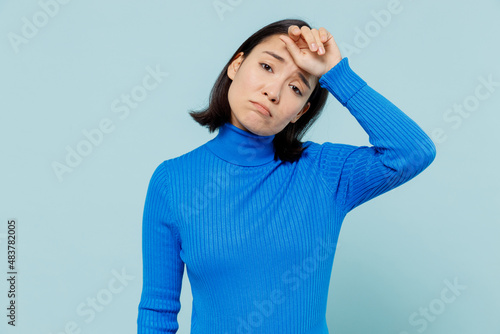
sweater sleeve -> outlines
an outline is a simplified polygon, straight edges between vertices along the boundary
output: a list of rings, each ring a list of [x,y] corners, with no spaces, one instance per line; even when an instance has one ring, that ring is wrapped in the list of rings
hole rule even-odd
[[[142,229],[143,288],[138,309],[137,325],[139,334],[176,333],[178,329],[177,315],[180,310],[180,295],[184,268],[184,264],[180,256],[180,237],[172,219],[171,200],[167,170],[164,162],[157,167],[152,176],[148,187],[143,214]]]
[[[356,146],[341,144],[325,143],[323,148],[324,162],[320,171],[329,178],[336,194],[337,203],[341,205],[344,214],[367,201],[401,185],[416,176],[431,164],[436,154],[436,148],[432,141],[419,126],[391,102],[373,89],[349,67],[348,58],[346,57],[321,77],[319,83],[337,98],[339,102],[349,110],[369,136],[369,141],[373,146]]]

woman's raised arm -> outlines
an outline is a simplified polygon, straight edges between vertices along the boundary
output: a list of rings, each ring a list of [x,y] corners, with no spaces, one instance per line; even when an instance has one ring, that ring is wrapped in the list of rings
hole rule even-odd
[[[357,146],[327,143],[323,149],[327,161],[334,161],[337,169],[341,166],[339,173],[334,177],[337,191],[337,200],[345,213],[365,202],[406,182],[424,170],[435,159],[436,151],[434,143],[417,124],[392,103],[369,86],[350,68],[347,56],[319,79],[319,83],[336,97],[339,102],[346,107],[367,133],[369,137],[369,142],[374,146]],[[329,171],[328,162],[321,170]],[[339,155],[343,156],[341,165],[338,163]]]

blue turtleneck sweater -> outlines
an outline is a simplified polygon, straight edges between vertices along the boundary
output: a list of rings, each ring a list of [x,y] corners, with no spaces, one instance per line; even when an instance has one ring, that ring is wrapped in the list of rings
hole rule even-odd
[[[327,334],[326,314],[328,290],[337,241],[344,217],[353,208],[410,180],[426,168],[435,158],[435,145],[418,125],[393,104],[370,87],[349,66],[347,57],[343,60],[321,77],[319,82],[352,114],[367,133],[372,146],[357,146],[327,142],[320,144],[310,141],[304,143],[305,149],[300,159],[293,163],[274,160],[273,136],[260,136],[240,129],[229,123],[223,124],[215,138],[181,156],[164,161],[153,172],[146,195],[142,224],[143,286],[137,321],[139,334],[176,333],[178,328],[177,316],[181,306],[180,301],[181,285],[185,266],[193,297],[190,334],[236,334],[240,333]],[[188,328],[181,328],[180,333],[188,333]]]

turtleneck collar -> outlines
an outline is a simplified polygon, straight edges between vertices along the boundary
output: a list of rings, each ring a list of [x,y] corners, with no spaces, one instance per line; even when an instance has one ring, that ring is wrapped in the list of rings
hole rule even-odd
[[[218,135],[206,144],[210,151],[222,159],[230,163],[242,166],[256,166],[268,163],[274,160],[274,145],[273,140],[276,135],[262,136],[240,129],[228,121],[219,127]]]

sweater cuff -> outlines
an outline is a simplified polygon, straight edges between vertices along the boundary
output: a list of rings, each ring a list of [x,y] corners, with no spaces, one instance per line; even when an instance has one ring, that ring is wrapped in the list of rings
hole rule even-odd
[[[326,73],[321,76],[319,80],[320,86],[329,90],[337,99],[341,104],[345,106],[350,98],[358,91],[367,84],[364,80],[359,77],[350,67],[348,62],[348,58],[344,57],[343,59]]]

